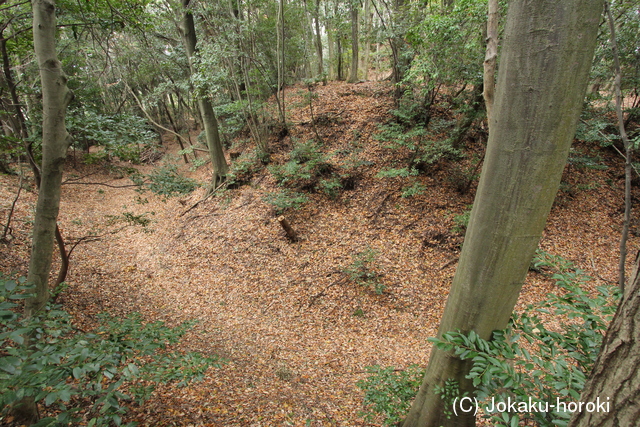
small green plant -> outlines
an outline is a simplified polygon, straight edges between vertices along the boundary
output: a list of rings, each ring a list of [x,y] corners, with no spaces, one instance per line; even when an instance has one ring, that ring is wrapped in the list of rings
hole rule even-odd
[[[441,398],[444,403],[444,414],[448,420],[454,415],[453,407],[456,399],[460,397],[460,390],[458,382],[450,378],[445,381],[444,387],[436,386],[434,388],[434,392]]]
[[[492,339],[488,341],[481,338],[473,331],[467,334],[456,332],[445,333],[440,339],[430,339],[439,349],[452,352],[461,359],[474,361],[468,377],[476,388],[475,396],[480,408],[492,408],[491,402],[530,402],[543,410],[526,413],[493,412],[483,414],[493,425],[506,426],[519,425],[525,416],[539,426],[545,427],[566,426],[571,414],[551,405],[557,402],[579,401],[582,388],[599,352],[607,326],[615,313],[620,297],[618,286],[598,286],[595,294],[585,290],[584,285],[590,278],[565,259],[539,250],[531,266],[556,280],[558,292],[549,294],[541,303],[528,305],[522,313],[513,313],[508,329],[494,332]],[[384,414],[386,426],[395,423],[405,415],[410,405],[393,405],[400,400],[411,402],[417,392],[422,375],[417,375],[415,380],[408,376],[396,374],[393,368],[381,368],[377,366],[368,369],[371,375],[357,385],[365,391],[365,404],[370,412]],[[446,386],[435,390],[446,400],[456,396]],[[543,319],[553,317],[553,326]]]
[[[318,182],[320,178],[331,174],[332,167],[328,162],[326,156],[322,153],[320,145],[312,141],[304,143],[297,143],[291,152],[289,161],[282,165],[273,165],[268,168],[278,183],[279,184],[295,190],[315,190]]]
[[[342,182],[340,177],[331,177],[333,178],[324,179],[320,180],[317,186],[318,189],[332,199],[336,199],[339,195],[343,188]]]
[[[232,163],[230,172],[227,175],[227,180],[228,186],[239,185],[250,182],[251,178],[264,167],[262,162],[258,156],[256,151],[253,150],[242,154]]]
[[[368,421],[373,421],[376,413],[384,416],[384,426],[390,426],[400,422],[410,407],[424,376],[424,370],[416,365],[411,365],[402,371],[391,367],[381,367],[376,365],[365,368],[369,376],[364,380],[359,381],[355,384],[365,392],[364,403],[366,410],[363,414]]]
[[[453,219],[454,223],[454,227],[451,229],[452,233],[459,234],[463,234],[465,233],[469,223],[471,213],[472,205],[470,205],[464,212],[460,214],[454,215]]]
[[[209,367],[218,365],[217,360],[198,353],[179,352],[171,349],[192,326],[192,321],[170,329],[161,322],[145,322],[140,314],[133,313],[123,318],[106,314],[99,316],[99,326],[93,331],[80,331],[74,326],[72,317],[58,305],[50,304],[43,310],[28,318],[21,316],[18,301],[30,296],[31,288],[25,285],[24,279],[14,280],[0,276],[0,387],[3,391],[0,397],[0,419],[17,402],[26,397],[32,397],[40,408],[46,407],[47,416],[38,422],[37,426],[51,426],[78,425],[82,422],[89,426],[123,425],[122,420],[127,411],[127,402],[134,401],[142,404],[158,384],[172,382],[182,387],[201,379]],[[24,336],[32,337],[30,346],[25,346]]]
[[[363,251],[356,254],[353,258],[352,264],[344,270],[345,274],[353,281],[367,288],[372,289],[375,293],[380,295],[384,292],[385,288],[384,284],[380,280],[380,275],[375,269],[375,267],[377,252],[370,248],[368,248]]]
[[[422,195],[427,189],[427,187],[423,184],[418,181],[416,181],[410,186],[408,186],[402,189],[401,197],[406,198],[413,197],[418,195]]]
[[[188,194],[195,190],[200,185],[194,180],[183,176],[179,174],[175,165],[167,165],[167,166],[157,169],[150,173],[148,177],[149,181],[146,185],[147,188],[155,194],[162,196],[165,200],[172,197]]]
[[[265,202],[273,206],[277,215],[284,213],[287,209],[298,209],[303,205],[308,202],[308,198],[306,195],[286,189],[282,189],[275,192],[267,194],[264,198]]]

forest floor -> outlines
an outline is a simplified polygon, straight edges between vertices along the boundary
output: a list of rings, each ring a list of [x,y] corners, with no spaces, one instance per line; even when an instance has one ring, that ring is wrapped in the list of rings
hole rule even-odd
[[[402,198],[405,178],[375,178],[381,168],[406,162],[406,153],[388,148],[374,137],[380,124],[389,121],[393,103],[388,83],[370,82],[352,85],[337,83],[316,87],[313,111],[324,150],[337,162],[354,151],[361,162],[351,188],[333,199],[316,192],[302,208],[284,214],[301,239],[289,242],[265,196],[278,188],[267,168],[255,174],[250,183],[208,199],[182,215],[206,193],[203,187],[187,196],[164,199],[150,193],[138,194],[125,177],[101,167],[68,162],[59,222],[68,241],[97,233],[103,237],[80,244],[73,253],[66,291],[59,300],[81,325],[94,324],[95,315],[106,310],[122,317],[136,310],[150,320],[164,320],[173,325],[194,318],[199,322],[183,341],[184,348],[224,358],[222,367],[209,369],[204,380],[185,387],[161,386],[146,405],[133,407],[129,418],[145,426],[357,426],[380,425],[380,420],[363,420],[363,393],[356,385],[371,364],[401,368],[414,364],[426,365],[431,346],[427,339],[435,334],[457,263],[462,236],[455,230],[454,218],[473,203],[474,186],[464,195],[457,192],[451,178],[452,168],[471,168],[473,159],[483,155],[484,145],[472,132],[466,158],[458,162],[446,161],[414,178],[426,187],[425,193]],[[570,162],[539,247],[566,258],[595,278],[594,284],[616,283],[623,204],[623,162],[614,152],[578,144],[573,151],[581,156],[598,157],[607,169],[594,169]],[[0,244],[1,271],[25,274],[35,199],[34,191],[23,191],[15,209],[10,242]],[[288,91],[290,135],[270,140],[274,162],[282,162],[295,140],[306,141],[316,137],[303,87]],[[370,268],[386,289],[381,295],[353,281],[343,272],[355,263],[362,252],[376,258]],[[205,183],[211,174],[208,165],[193,171],[182,162],[174,143],[165,143],[165,157],[154,165],[139,166],[146,173],[166,163],[178,164],[182,173]],[[556,287],[547,276],[529,272],[517,308],[540,299]],[[0,176],[0,197],[4,222],[18,187],[17,177]],[[123,214],[142,215],[152,221],[146,227],[132,226],[110,235],[123,224]],[[639,245],[637,222],[633,224],[629,248],[632,259]]]

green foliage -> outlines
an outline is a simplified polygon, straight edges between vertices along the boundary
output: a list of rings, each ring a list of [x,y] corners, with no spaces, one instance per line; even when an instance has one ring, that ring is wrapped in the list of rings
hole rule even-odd
[[[590,278],[570,263],[560,258],[541,252],[533,264],[537,268],[553,269],[557,272],[552,277],[559,289],[558,294],[549,294],[546,300],[538,304],[530,305],[520,314],[514,314],[507,330],[495,332],[491,341],[483,340],[472,331],[468,334],[453,332],[444,334],[442,338],[432,340],[439,349],[454,351],[459,358],[473,360],[474,364],[468,377],[477,388],[476,396],[484,407],[493,399],[497,402],[506,402],[510,399],[517,402],[527,402],[530,398],[535,404],[544,406],[549,402],[549,411],[526,414],[541,426],[565,426],[571,414],[552,407],[558,401],[578,401],[587,376],[596,360],[608,324],[614,315],[620,296],[617,287],[597,287],[595,295],[584,290],[583,286]],[[513,425],[520,421],[521,413],[498,414],[494,413],[484,415],[497,425]],[[560,320],[560,330],[545,323],[542,317],[550,315]],[[522,345],[523,340],[527,342],[527,347]]]
[[[123,161],[129,161],[133,163],[140,163],[140,156],[143,151],[154,147],[159,136],[150,129],[145,120],[139,117],[127,114],[105,115],[86,110],[82,111],[75,110],[70,112],[67,119],[67,126],[76,143],[87,149],[91,146],[100,146],[101,150],[85,155],[85,162],[90,163],[96,163],[109,160],[115,156]]]
[[[30,395],[39,406],[47,406],[47,412],[55,415],[43,419],[36,425],[78,425],[81,421],[90,426],[103,426],[120,425],[127,411],[126,402],[134,400],[140,403],[146,400],[157,384],[172,382],[182,386],[201,379],[209,367],[218,365],[216,360],[197,353],[185,353],[169,349],[194,325],[191,321],[173,328],[167,327],[161,322],[145,322],[140,314],[133,313],[123,318],[106,314],[99,316],[99,325],[94,331],[84,332],[74,327],[72,317],[58,305],[49,304],[44,310],[29,318],[19,315],[19,301],[29,296],[30,288],[24,285],[24,279],[12,280],[3,277],[0,281],[0,363],[0,409],[5,412],[15,403]],[[25,346],[24,336],[30,336],[31,346]]]
[[[365,368],[369,376],[364,380],[358,381],[356,385],[365,392],[364,404],[367,409],[365,416],[368,421],[372,421],[377,413],[384,416],[384,426],[390,426],[400,422],[410,407],[424,375],[424,370],[416,365],[410,365],[406,370],[398,370],[393,367],[381,367],[377,365]]]
[[[460,396],[460,390],[458,382],[450,378],[445,381],[444,387],[436,386],[434,387],[434,391],[441,399],[444,403],[444,413],[447,419],[450,419],[454,414],[452,408],[454,407],[456,399],[465,396]]]
[[[383,293],[386,288],[380,279],[380,275],[375,269],[377,252],[370,248],[368,248],[363,251],[358,253],[352,257],[353,261],[351,265],[344,269],[344,273],[348,275],[351,280],[364,287],[372,290],[379,295]]]
[[[424,170],[443,159],[459,158],[461,152],[454,148],[448,140],[434,138],[423,125],[408,125],[393,121],[380,126],[380,132],[374,136],[375,139],[387,143],[387,147],[395,150],[404,149],[410,150],[409,165],[408,169],[411,171],[419,169]]]
[[[146,187],[155,194],[162,196],[166,199],[172,197],[188,194],[195,190],[199,185],[195,180],[179,175],[176,165],[166,165],[166,166],[153,170],[148,176],[149,182],[146,183]]]
[[[232,164],[229,172],[227,175],[228,186],[239,185],[249,182],[254,175],[264,167],[262,160],[259,157],[256,150],[253,150],[248,152],[243,152]]]
[[[388,178],[403,177],[405,178],[411,176],[415,176],[419,174],[418,170],[414,168],[383,168],[376,174],[376,178]]]
[[[284,213],[287,209],[298,209],[303,205],[308,202],[308,197],[304,194],[286,189],[282,189],[275,192],[267,194],[264,199],[264,201],[273,206],[277,215]]]
[[[472,207],[474,205],[470,205],[463,213],[455,215],[453,216],[454,227],[451,229],[452,233],[459,234],[465,234],[470,218]]]
[[[595,292],[586,291],[583,286],[591,279],[565,259],[539,250],[531,266],[539,271],[550,272],[558,287],[558,293],[549,293],[542,303],[528,305],[521,314],[514,313],[508,329],[494,332],[491,341],[482,340],[473,330],[467,334],[456,332],[445,333],[441,338],[430,339],[439,349],[452,352],[461,359],[474,361],[468,377],[477,389],[475,395],[481,408],[492,408],[491,401],[500,402],[529,402],[529,398],[539,408],[549,402],[549,410],[529,413],[485,413],[484,417],[489,418],[492,425],[508,426],[520,425],[524,416],[540,426],[566,426],[571,414],[550,406],[558,402],[578,401],[586,379],[598,355],[608,324],[614,316],[620,297],[617,286],[598,286]],[[391,405],[399,400],[411,402],[419,387],[421,374],[413,378],[395,373],[393,368],[372,367],[368,369],[372,375],[357,385],[365,390],[365,403],[369,411],[385,415],[387,426],[403,418],[410,405]],[[435,391],[447,400],[456,396],[451,384]]]
[[[342,188],[342,178],[333,170],[335,169],[328,161],[328,156],[322,152],[320,144],[310,141],[305,143],[296,143],[289,156],[289,161],[282,165],[273,165],[268,168],[275,178],[279,185],[287,187],[295,191],[310,191],[314,192],[319,191],[325,194],[331,198],[337,198]]]
[[[602,158],[599,156],[593,156],[583,155],[575,150],[572,149],[568,158],[568,163],[576,167],[589,169],[604,170],[608,169],[608,166],[604,164]]]
[[[422,195],[427,189],[427,187],[423,184],[418,181],[416,181],[411,185],[406,187],[402,189],[401,197],[406,198],[413,197],[418,195]]]

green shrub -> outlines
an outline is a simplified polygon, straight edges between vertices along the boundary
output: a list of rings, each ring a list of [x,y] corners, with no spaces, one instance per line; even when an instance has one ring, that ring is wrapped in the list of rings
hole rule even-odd
[[[148,175],[149,182],[145,186],[155,194],[162,196],[166,199],[167,198],[181,195],[188,194],[195,190],[199,185],[195,180],[179,175],[176,165],[169,165],[156,169]]]
[[[410,186],[406,186],[408,187],[403,188],[402,192],[401,197],[406,198],[413,197],[418,195],[422,195],[426,191],[427,187],[423,184],[418,181],[416,181]]]
[[[377,365],[365,367],[369,376],[364,380],[359,381],[355,384],[365,392],[364,403],[367,410],[363,413],[368,421],[373,421],[376,413],[384,416],[384,426],[391,426],[401,421],[403,416],[408,412],[424,376],[424,370],[416,365],[410,365],[407,369],[398,370],[393,367],[381,367]]]
[[[242,153],[232,164],[229,172],[227,175],[228,186],[236,185],[237,186],[249,182],[254,175],[264,167],[262,162],[255,150]]]
[[[140,314],[133,313],[125,317],[116,317],[106,314],[99,316],[100,325],[94,330],[85,332],[74,327],[72,317],[58,305],[50,304],[44,310],[29,318],[21,316],[18,301],[27,297],[30,290],[22,280],[12,280],[2,277],[0,281],[0,381],[0,411],[5,415],[11,406],[26,397],[32,397],[40,408],[46,407],[46,413],[51,415],[40,420],[36,426],[78,425],[81,421],[90,426],[103,426],[120,425],[127,411],[126,402],[144,402],[159,383],[173,382],[183,387],[193,381],[202,379],[206,370],[217,363],[215,359],[196,353],[181,352],[169,349],[194,325],[192,321],[170,329],[161,322],[145,322]],[[32,344],[28,349],[24,344],[24,336],[31,336]]]
[[[295,191],[300,191],[321,192],[332,198],[336,198],[343,188],[341,176],[334,171],[334,167],[328,162],[328,157],[321,150],[321,146],[313,141],[305,143],[297,143],[292,150],[289,157],[289,161],[282,165],[273,165],[268,168],[276,180],[279,185],[286,187]]]
[[[89,110],[71,111],[67,118],[67,126],[76,144],[81,144],[87,151],[90,146],[100,146],[102,150],[85,154],[85,163],[97,163],[110,160],[111,158],[116,157],[123,161],[129,161],[133,163],[139,163],[141,153],[146,150],[155,147],[158,136],[149,126],[145,120],[137,116],[127,114],[105,115],[96,113]]]
[[[586,379],[598,355],[606,329],[616,310],[620,295],[617,286],[600,286],[594,295],[583,289],[584,285],[590,278],[566,260],[540,251],[532,265],[541,270],[554,272],[558,292],[548,294],[546,300],[529,306],[520,314],[514,313],[508,328],[494,333],[491,341],[483,340],[472,331],[468,335],[455,332],[444,333],[441,339],[429,339],[440,349],[453,352],[463,360],[474,360],[469,376],[476,388],[475,396],[481,409],[489,407],[492,399],[498,402],[530,402],[544,406],[548,402],[550,411],[527,413],[492,413],[482,415],[494,425],[506,426],[519,425],[525,416],[539,426],[566,426],[571,414],[550,407],[558,401],[578,401]],[[375,398],[369,397],[371,386],[365,389],[365,401],[370,411],[384,414],[390,424],[403,417],[408,407],[376,404],[379,402],[393,402],[399,399],[411,401],[418,389],[420,382],[401,376],[392,370],[375,368],[365,384],[383,384],[375,390]],[[546,324],[540,315],[553,316],[554,322],[560,321],[560,328]],[[386,379],[393,374],[393,380]],[[413,394],[407,393],[412,388]]]
[[[279,215],[291,208],[298,209],[308,201],[308,197],[304,194],[288,190],[287,188],[276,192],[267,194],[264,198],[265,202],[273,206],[277,215]]]
[[[465,211],[460,214],[454,215],[453,219],[454,223],[454,226],[451,231],[455,234],[464,234],[468,226],[470,219],[471,210],[473,205],[469,205]]]

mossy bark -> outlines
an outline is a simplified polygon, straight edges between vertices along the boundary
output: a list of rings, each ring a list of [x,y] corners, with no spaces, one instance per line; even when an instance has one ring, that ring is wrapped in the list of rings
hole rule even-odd
[[[582,105],[595,45],[597,31],[603,6],[603,0],[530,1],[514,0],[509,7],[486,157],[460,260],[437,335],[450,331],[475,332],[484,339],[489,339],[493,331],[506,327],[540,238],[558,188]],[[472,384],[465,378],[470,366],[449,352],[433,349],[422,385],[403,427],[473,426],[476,418],[470,413],[448,418],[444,415],[444,403],[434,391],[435,386],[442,387],[447,379],[457,380],[462,392],[473,392]]]

